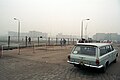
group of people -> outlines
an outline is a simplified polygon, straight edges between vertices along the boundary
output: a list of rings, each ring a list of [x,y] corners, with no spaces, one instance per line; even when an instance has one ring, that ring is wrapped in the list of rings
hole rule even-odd
[[[26,38],[28,37],[26,37],[25,41],[29,43],[27,44],[31,44],[31,37]],[[22,43],[24,40],[24,38],[22,38]]]
[[[31,44],[31,37],[28,37],[28,43]]]
[[[66,41],[63,37],[63,40],[61,37],[60,44],[61,46],[65,46],[66,45]]]
[[[89,43],[93,41],[91,40],[87,40],[83,38],[77,41],[79,42],[76,43]]]

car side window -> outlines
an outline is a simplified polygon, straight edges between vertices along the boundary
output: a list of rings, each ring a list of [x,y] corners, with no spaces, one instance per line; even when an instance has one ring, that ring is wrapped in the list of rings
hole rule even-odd
[[[111,46],[106,46],[106,48],[107,52],[111,52],[112,51],[110,47]]]
[[[80,47],[78,46],[76,46],[73,52],[75,54],[79,54],[80,52]]]
[[[110,45],[110,46],[111,51],[115,50],[114,49],[112,45]]]
[[[101,47],[100,50],[100,56],[101,56],[107,53],[106,47],[104,46],[105,47]]]

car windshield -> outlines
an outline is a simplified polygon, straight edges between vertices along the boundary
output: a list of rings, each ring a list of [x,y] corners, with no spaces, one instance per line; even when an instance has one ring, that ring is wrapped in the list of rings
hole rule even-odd
[[[71,53],[76,54],[80,54],[84,55],[95,56],[96,52],[96,47],[92,46],[75,46],[73,52]]]

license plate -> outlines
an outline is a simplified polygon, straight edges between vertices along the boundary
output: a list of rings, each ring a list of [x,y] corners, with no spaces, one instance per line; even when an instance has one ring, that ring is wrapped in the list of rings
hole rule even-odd
[[[88,64],[88,62],[86,61],[80,61],[80,63],[81,65],[86,64]]]
[[[79,64],[83,65],[85,63],[82,62]]]

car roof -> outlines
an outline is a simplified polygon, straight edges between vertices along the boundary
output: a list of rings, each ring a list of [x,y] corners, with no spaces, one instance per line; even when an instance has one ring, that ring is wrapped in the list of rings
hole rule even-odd
[[[75,45],[86,45],[91,46],[100,47],[108,45],[111,45],[111,43],[78,43]]]

